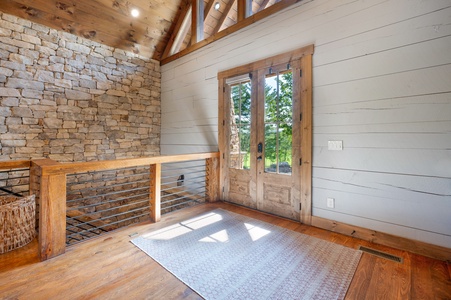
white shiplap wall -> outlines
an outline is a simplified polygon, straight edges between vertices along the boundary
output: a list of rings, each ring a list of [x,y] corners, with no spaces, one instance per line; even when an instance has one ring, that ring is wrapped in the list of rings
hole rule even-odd
[[[313,136],[313,215],[451,248],[451,0],[315,0],[303,2],[162,67],[162,125],[161,154],[217,151],[217,72],[311,44],[315,45],[313,80]],[[327,151],[327,140],[343,140],[344,151]],[[326,208],[326,197],[336,198],[336,209]]]

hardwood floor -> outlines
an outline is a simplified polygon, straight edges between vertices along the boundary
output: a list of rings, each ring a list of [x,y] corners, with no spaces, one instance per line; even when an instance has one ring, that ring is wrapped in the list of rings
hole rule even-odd
[[[397,263],[365,253],[364,252],[345,299],[451,299],[451,266],[447,263],[399,250],[374,244],[354,238],[297,223],[292,221],[225,203],[216,203],[195,206],[184,210],[164,215],[159,223],[137,225],[116,231],[101,237],[69,247],[64,255],[40,263],[36,253],[37,242],[32,243],[20,249],[0,255],[0,299],[182,299],[201,299],[198,295],[136,247],[129,242],[136,233],[140,234],[176,223],[219,207],[231,211],[262,220],[283,227],[349,247],[356,248],[361,245],[383,251],[404,258],[404,263]]]

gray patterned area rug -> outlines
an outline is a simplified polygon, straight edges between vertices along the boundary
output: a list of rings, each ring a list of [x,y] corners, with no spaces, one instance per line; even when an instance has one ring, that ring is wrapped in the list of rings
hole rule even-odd
[[[168,227],[142,235],[132,240],[134,244],[195,291],[205,299],[324,299],[330,300],[344,298],[361,256],[361,252],[251,218],[220,209],[218,209]]]

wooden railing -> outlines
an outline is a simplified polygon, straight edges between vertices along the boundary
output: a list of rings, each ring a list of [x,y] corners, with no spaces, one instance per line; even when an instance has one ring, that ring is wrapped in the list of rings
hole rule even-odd
[[[28,160],[19,160],[17,161],[0,161],[0,170],[16,169],[21,168],[29,168],[30,166],[30,161]]]
[[[64,253],[66,248],[66,175],[93,171],[96,172],[131,167],[140,167],[145,166],[150,167],[150,175],[149,183],[150,219],[154,222],[159,222],[161,215],[161,165],[165,163],[171,163],[205,159],[205,179],[206,201],[213,202],[219,200],[219,152],[207,153],[163,156],[102,161],[64,163],[59,163],[49,159],[14,162],[0,162],[0,169],[30,166],[30,193],[35,193],[38,199],[39,211],[39,228],[38,249],[41,260],[46,260]]]
[[[29,177],[28,173],[30,168],[30,161],[26,160],[21,160],[19,161],[10,161],[0,162],[0,195],[13,195],[20,196],[28,193],[29,189]]]

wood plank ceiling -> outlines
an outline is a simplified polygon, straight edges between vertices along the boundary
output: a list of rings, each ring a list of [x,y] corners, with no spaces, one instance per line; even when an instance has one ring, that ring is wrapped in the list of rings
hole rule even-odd
[[[10,14],[59,30],[72,33],[113,47],[133,52],[152,59],[160,60],[189,47],[192,43],[191,26],[183,26],[183,20],[187,14],[191,15],[191,4],[193,0],[0,0],[0,11]],[[237,0],[203,0],[204,14],[203,39],[207,38],[228,27],[237,23]],[[252,15],[270,6],[280,0],[252,0]],[[141,13],[135,18],[131,16],[131,9],[136,9]],[[179,40],[176,46],[168,41],[173,40],[178,34]],[[219,8],[215,9],[215,3],[219,3]]]

